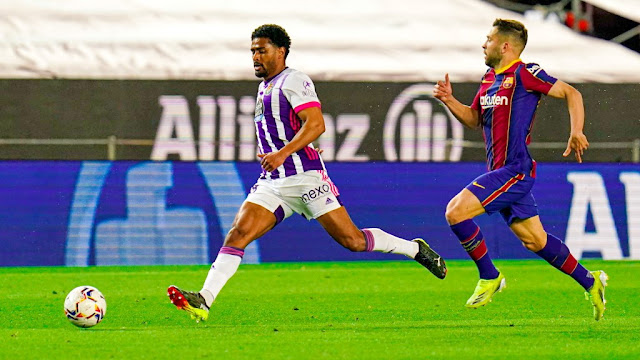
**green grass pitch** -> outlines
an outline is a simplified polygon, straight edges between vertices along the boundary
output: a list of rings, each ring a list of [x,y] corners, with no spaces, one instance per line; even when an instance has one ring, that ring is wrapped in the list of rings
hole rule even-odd
[[[507,288],[485,307],[473,310],[464,308],[464,303],[473,290],[478,274],[472,261],[448,261],[449,273],[445,280],[438,280],[416,263],[408,261],[322,263],[294,263],[243,265],[227,285],[214,305],[207,322],[197,323],[171,305],[166,295],[167,285],[174,284],[187,289],[199,289],[207,273],[208,266],[99,267],[79,268],[0,268],[2,291],[0,299],[0,359],[242,359],[629,359],[640,359],[640,309],[636,302],[640,293],[640,262],[588,260],[583,263],[590,269],[603,269],[610,275],[605,316],[600,322],[593,321],[591,304],[584,299],[582,289],[568,277],[540,260],[495,261],[506,276]],[[79,285],[94,285],[104,293],[108,304],[105,320],[93,329],[74,328],[63,316],[63,302],[68,291]]]

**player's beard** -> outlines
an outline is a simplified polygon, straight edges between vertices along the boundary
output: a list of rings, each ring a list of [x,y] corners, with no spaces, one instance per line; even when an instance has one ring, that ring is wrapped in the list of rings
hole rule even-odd
[[[266,69],[263,67],[261,67],[261,70],[255,70],[255,76],[259,78],[263,78],[266,77],[267,73]]]
[[[497,52],[487,52],[485,62],[486,65],[492,68],[494,68],[499,64],[501,60],[501,55]]]

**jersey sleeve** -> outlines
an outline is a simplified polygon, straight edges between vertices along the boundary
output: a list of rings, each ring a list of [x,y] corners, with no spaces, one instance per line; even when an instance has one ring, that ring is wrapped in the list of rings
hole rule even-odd
[[[315,90],[315,87],[312,81],[306,74],[299,72],[294,72],[285,80],[282,86],[282,91],[296,113],[297,113],[307,108],[314,107],[321,107],[321,105]]]
[[[556,83],[557,79],[549,75],[537,64],[533,63],[530,63],[520,69],[520,77],[523,85],[526,90],[538,92],[547,95],[553,85]]]

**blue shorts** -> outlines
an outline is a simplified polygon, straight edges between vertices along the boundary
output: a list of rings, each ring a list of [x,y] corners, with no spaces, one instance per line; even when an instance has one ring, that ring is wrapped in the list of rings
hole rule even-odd
[[[531,192],[535,179],[527,175],[517,172],[505,167],[483,174],[465,187],[470,191],[479,199],[487,214],[492,214],[498,211],[509,225],[516,219],[526,219],[538,215],[537,206],[534,198]]]

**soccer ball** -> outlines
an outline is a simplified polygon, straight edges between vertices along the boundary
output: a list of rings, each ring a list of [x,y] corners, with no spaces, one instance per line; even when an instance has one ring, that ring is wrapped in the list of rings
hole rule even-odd
[[[67,296],[64,303],[64,312],[68,320],[73,324],[79,327],[88,328],[96,325],[103,320],[106,313],[106,301],[103,295],[97,288],[90,286],[81,286],[73,289]]]

